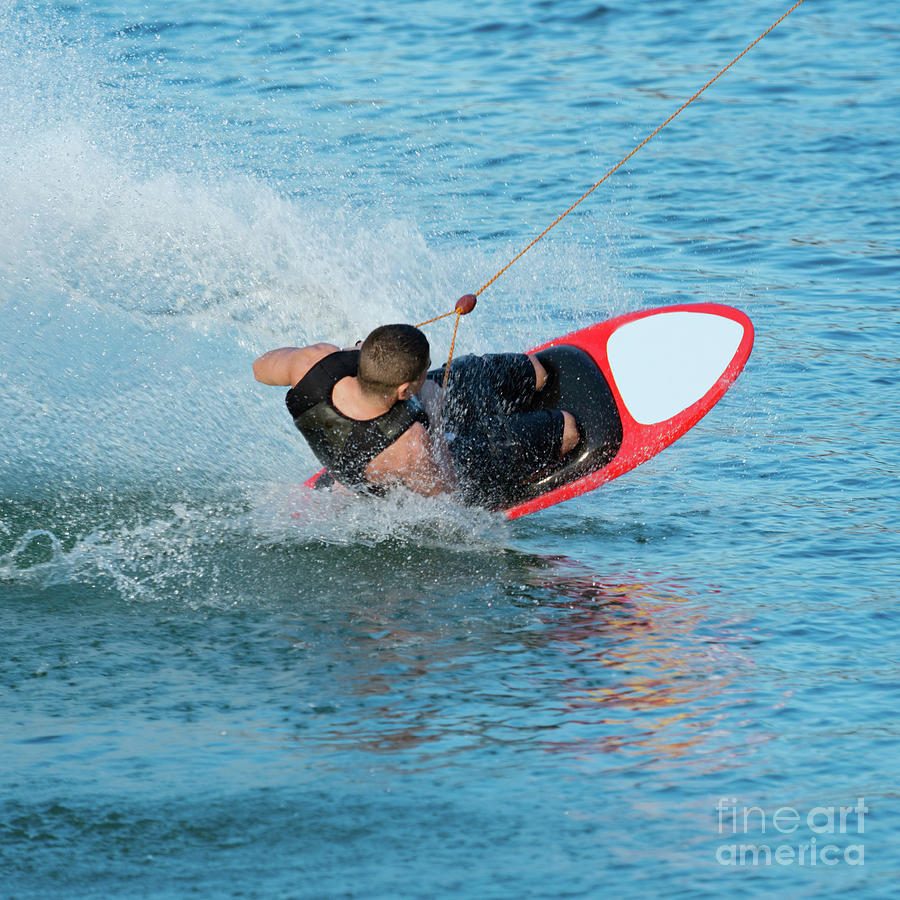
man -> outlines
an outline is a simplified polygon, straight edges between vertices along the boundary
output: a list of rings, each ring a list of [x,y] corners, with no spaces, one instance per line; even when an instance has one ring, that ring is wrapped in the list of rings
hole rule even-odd
[[[429,373],[430,351],[426,336],[411,325],[388,325],[375,329],[357,349],[342,350],[328,343],[269,351],[253,363],[254,376],[262,383],[290,387],[285,400],[296,425],[315,454],[341,485],[380,493],[397,483],[426,496],[457,491],[468,501],[485,505],[500,505],[505,482],[528,480],[569,453],[580,441],[577,422],[570,413],[559,410],[533,410],[530,405],[547,380],[547,372],[535,356],[516,354],[463,358],[452,365],[446,405],[437,381],[442,371]]]

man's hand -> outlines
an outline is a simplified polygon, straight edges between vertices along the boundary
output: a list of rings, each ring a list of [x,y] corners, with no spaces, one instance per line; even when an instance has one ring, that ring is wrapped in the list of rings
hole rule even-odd
[[[415,493],[427,496],[433,496],[455,490],[455,481],[453,471],[444,471],[436,458],[427,432],[421,423],[415,423],[392,444],[372,460],[366,468],[366,477],[371,482],[386,487],[400,483]]]

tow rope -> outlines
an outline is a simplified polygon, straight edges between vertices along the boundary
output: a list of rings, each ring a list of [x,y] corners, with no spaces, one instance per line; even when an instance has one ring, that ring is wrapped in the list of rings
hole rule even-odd
[[[452,315],[456,316],[448,360],[446,366],[443,385],[446,390],[460,318],[474,309],[478,297],[539,241],[613,174],[627,162],[655,136],[746,54],[806,0],[798,0],[757,38],[723,68],[635,147],[515,256],[475,293],[463,295],[457,302],[453,310],[418,324],[419,328]]]

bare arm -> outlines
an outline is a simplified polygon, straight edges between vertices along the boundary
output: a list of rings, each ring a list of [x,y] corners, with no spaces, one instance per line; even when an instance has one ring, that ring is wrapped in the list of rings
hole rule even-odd
[[[279,386],[294,386],[303,378],[314,364],[324,357],[339,350],[337,346],[326,343],[318,343],[303,348],[287,347],[268,351],[253,362],[253,370],[256,380],[268,385]]]
[[[426,496],[431,496],[452,491],[456,485],[452,470],[444,470],[436,458],[429,437],[423,425],[416,423],[399,438],[370,462],[366,469],[366,476],[371,482],[386,487],[399,483],[416,493]]]

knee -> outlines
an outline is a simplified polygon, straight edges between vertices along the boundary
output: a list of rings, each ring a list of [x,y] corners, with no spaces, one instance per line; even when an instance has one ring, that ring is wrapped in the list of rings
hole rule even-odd
[[[544,386],[548,377],[547,371],[535,354],[527,354],[535,370],[535,390],[540,391]]]
[[[574,450],[581,438],[576,418],[570,412],[563,410],[562,413],[564,422],[564,426],[561,447],[561,457]]]

